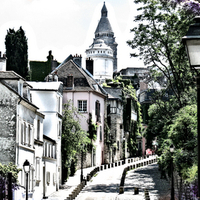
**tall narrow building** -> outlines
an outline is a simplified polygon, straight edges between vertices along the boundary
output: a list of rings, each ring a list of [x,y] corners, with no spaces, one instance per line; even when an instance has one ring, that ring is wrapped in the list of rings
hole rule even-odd
[[[101,18],[96,29],[95,33],[95,37],[93,43],[86,51],[86,67],[93,75],[96,80],[100,80],[108,78],[112,78],[114,72],[118,71],[117,70],[117,48],[118,44],[115,41],[114,33],[110,24],[108,17],[108,12],[104,1],[104,4],[101,10]]]

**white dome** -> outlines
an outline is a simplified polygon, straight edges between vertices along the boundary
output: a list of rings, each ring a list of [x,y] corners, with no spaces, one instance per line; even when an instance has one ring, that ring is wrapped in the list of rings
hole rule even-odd
[[[95,42],[89,47],[90,48],[85,51],[96,49],[97,50],[107,50],[112,51],[113,54],[113,50],[107,45],[105,43],[102,39],[99,39],[95,41]]]

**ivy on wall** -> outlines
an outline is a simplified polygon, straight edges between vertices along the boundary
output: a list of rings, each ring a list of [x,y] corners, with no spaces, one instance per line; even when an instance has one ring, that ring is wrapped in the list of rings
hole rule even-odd
[[[97,129],[98,125],[94,122],[92,120],[92,115],[93,114],[89,113],[88,126],[88,138],[90,139],[91,143],[87,145],[89,146],[88,149],[89,150],[91,150],[92,152],[93,146],[93,142],[92,144],[93,139],[95,141],[97,138]]]
[[[129,149],[130,156],[135,156],[137,152],[137,136],[141,136],[140,132],[142,120],[141,111],[141,106],[137,99],[136,95],[135,90],[131,84],[128,85],[124,85],[122,93],[123,107],[123,119],[124,131],[129,133],[129,136],[127,141],[127,145]],[[135,111],[137,116],[137,120],[135,122],[131,117],[133,109]]]
[[[127,142],[127,147],[129,148],[130,156],[135,156],[138,150],[137,147],[137,136],[140,136],[141,125],[142,121],[141,110],[141,106],[137,99],[135,90],[132,84],[130,79],[122,79],[122,77],[118,76],[113,80],[109,79],[105,83],[104,87],[118,87],[122,88],[122,93],[121,98],[122,96],[123,114],[123,122],[124,132],[128,132],[129,136]],[[112,141],[109,137],[110,133],[110,131],[107,127],[105,130],[106,139],[106,143],[110,148],[114,146],[114,142],[112,145]],[[135,122],[132,118],[131,120],[132,111],[134,110],[137,116],[137,120]],[[125,152],[125,145],[123,145],[123,152]],[[109,128],[108,122],[104,124],[107,124]],[[137,76],[134,78],[138,78]]]

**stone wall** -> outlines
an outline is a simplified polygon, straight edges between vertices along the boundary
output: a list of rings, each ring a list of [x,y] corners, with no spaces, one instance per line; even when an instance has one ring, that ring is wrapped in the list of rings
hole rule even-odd
[[[17,100],[18,98],[16,94],[10,91],[7,87],[0,83],[0,92],[1,90],[0,97],[0,163],[5,164],[9,164],[7,163],[11,162],[15,163],[15,155],[16,135],[16,118]]]

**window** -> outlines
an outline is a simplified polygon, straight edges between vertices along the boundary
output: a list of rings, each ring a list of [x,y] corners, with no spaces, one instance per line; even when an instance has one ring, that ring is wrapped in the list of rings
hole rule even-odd
[[[25,146],[27,144],[26,137],[27,139],[26,134],[26,123],[24,123],[24,144]]]
[[[95,113],[97,117],[97,122],[101,122],[100,113],[100,105],[99,101],[96,101],[95,108]]]
[[[61,136],[62,129],[62,125],[60,120],[58,126],[58,136]]]
[[[36,159],[36,180],[39,181],[40,179],[40,159],[38,156]]]
[[[100,126],[100,141],[102,141],[102,126]]]
[[[50,172],[46,172],[46,181],[49,186],[50,183]]]
[[[117,149],[119,152],[119,141],[117,141]]]
[[[78,111],[81,112],[87,112],[87,101],[85,100],[79,100],[78,103]]]
[[[61,99],[62,98],[58,97],[58,113],[62,112],[61,111],[60,106]]]
[[[24,131],[23,127],[23,123],[21,123],[21,142],[22,146],[24,142],[23,133],[23,129]]]
[[[51,152],[52,148],[51,150],[51,144],[48,144],[48,157],[51,157]]]
[[[53,183],[55,186],[56,182],[56,173],[53,173]]]
[[[32,126],[28,125],[28,131],[27,138],[27,142],[28,146],[31,146],[31,127]]]
[[[40,140],[40,120],[38,120],[37,123],[37,139]]]
[[[23,145],[30,147],[33,147],[33,138],[32,140],[33,134],[32,136],[33,132],[33,125],[26,122],[21,122],[20,125],[20,129],[19,131],[20,135],[19,142],[22,146]]]
[[[43,146],[45,146],[44,150],[45,150],[44,155],[45,157],[49,156],[47,155],[48,149],[47,150],[48,145],[45,141],[45,145]]]
[[[56,149],[54,144],[52,147],[52,158],[56,159]]]

